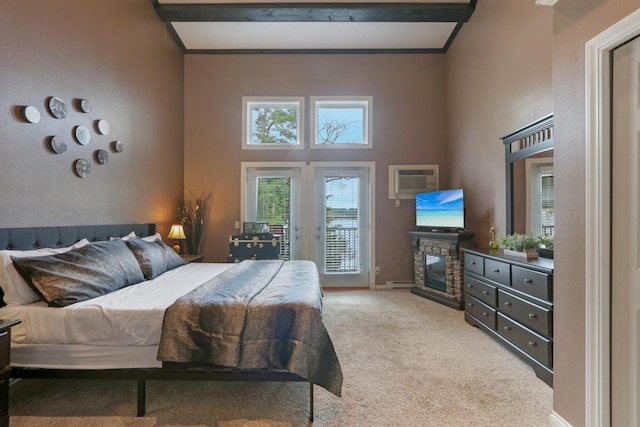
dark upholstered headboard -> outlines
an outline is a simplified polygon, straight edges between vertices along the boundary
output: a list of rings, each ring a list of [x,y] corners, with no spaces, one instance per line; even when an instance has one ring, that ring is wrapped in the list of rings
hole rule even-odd
[[[93,225],[75,226],[39,227],[9,228],[0,228],[0,250],[28,250],[42,248],[53,248],[69,246],[84,238],[92,242],[108,240],[112,237],[122,237],[134,231],[137,236],[143,237],[153,235],[156,231],[156,224],[150,223],[146,224]]]

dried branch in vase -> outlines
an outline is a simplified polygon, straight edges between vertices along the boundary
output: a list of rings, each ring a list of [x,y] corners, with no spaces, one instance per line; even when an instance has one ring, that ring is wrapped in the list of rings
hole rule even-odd
[[[176,201],[177,215],[179,223],[183,225],[186,238],[186,245],[189,254],[201,254],[202,246],[205,239],[209,220],[212,196],[210,191],[191,198],[181,198]]]

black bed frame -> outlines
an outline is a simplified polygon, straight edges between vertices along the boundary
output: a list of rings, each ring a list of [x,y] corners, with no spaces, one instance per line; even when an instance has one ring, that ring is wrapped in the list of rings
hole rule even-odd
[[[314,411],[313,383],[304,378],[285,370],[247,370],[199,364],[177,363],[168,363],[164,362],[162,368],[112,369],[100,370],[78,369],[59,369],[12,367],[11,378],[99,379],[137,380],[137,417],[143,417],[146,411],[146,380],[187,380],[210,381],[249,381],[272,382],[309,382],[309,421],[313,423]],[[21,250],[69,246],[84,238],[90,241],[103,241],[113,237],[123,237],[133,231],[140,237],[153,235],[158,230],[155,223],[141,224],[97,225],[44,227],[0,228],[0,249]]]

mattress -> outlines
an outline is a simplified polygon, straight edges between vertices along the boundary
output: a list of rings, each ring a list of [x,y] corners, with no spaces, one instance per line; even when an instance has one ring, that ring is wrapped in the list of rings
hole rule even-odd
[[[0,318],[9,319],[19,319],[23,322],[12,328],[12,346],[18,354],[20,347],[14,344],[66,345],[73,344],[86,346],[119,347],[137,346],[157,348],[160,339],[165,309],[180,297],[233,266],[235,264],[191,263],[169,271],[154,279],[120,289],[111,293],[64,307],[49,307],[43,302],[21,305],[10,305],[0,308]],[[108,351],[103,348],[96,351]]]

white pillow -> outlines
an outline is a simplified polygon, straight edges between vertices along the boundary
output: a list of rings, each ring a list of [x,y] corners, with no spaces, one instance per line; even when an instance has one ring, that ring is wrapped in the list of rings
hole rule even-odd
[[[43,248],[39,249],[22,251],[18,250],[0,250],[0,287],[4,293],[4,302],[8,305],[20,305],[27,304],[38,301],[41,299],[29,285],[24,280],[14,267],[11,256],[18,258],[52,255],[66,252],[70,250],[82,247],[90,243],[87,239],[83,239],[73,245],[61,248]]]
[[[162,240],[160,233],[157,233],[156,231],[156,233],[150,236],[142,237],[142,239],[148,242],[153,242],[157,240]]]
[[[133,231],[128,234],[128,235],[121,237],[109,237],[109,240],[112,241],[122,239],[120,240],[126,241],[135,237],[136,237],[135,231],[134,233]]]

